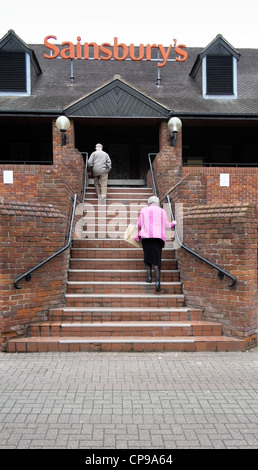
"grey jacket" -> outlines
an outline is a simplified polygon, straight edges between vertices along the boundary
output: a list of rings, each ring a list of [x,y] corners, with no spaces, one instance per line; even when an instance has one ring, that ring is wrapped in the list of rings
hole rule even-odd
[[[89,158],[88,163],[88,167],[92,170],[93,176],[99,176],[105,173],[109,173],[112,167],[111,160],[108,154],[102,150],[97,150],[92,153]]]

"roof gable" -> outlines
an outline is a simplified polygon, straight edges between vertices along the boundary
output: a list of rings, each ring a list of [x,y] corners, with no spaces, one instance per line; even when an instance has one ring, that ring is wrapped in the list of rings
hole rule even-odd
[[[19,52],[21,51],[27,53],[30,57],[31,62],[33,65],[35,69],[37,74],[41,74],[41,69],[35,54],[33,50],[27,45],[17,36],[13,30],[9,30],[7,34],[0,40],[0,50],[6,52]]]
[[[226,55],[230,54],[238,60],[240,56],[240,55],[230,44],[223,36],[219,34],[216,37],[203,51],[200,55],[201,59],[209,54],[213,54]]]
[[[64,109],[65,113],[70,116],[85,117],[102,117],[115,118],[120,117],[141,118],[145,117],[152,118],[168,118],[170,110],[165,106],[147,96],[128,83],[122,80],[120,76],[115,76],[111,81],[74,103],[68,106]]]
[[[204,58],[209,55],[230,55],[238,60],[239,60],[240,56],[240,54],[225,40],[223,36],[219,34],[216,37],[197,57],[195,62],[191,70],[190,75],[190,76],[194,77],[200,66]]]

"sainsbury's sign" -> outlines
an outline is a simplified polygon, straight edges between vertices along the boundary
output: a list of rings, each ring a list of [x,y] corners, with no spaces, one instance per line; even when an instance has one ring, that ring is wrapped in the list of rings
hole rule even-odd
[[[141,44],[137,47],[133,44],[127,45],[123,43],[119,43],[118,38],[114,36],[114,44],[105,42],[98,46],[95,42],[81,44],[81,37],[77,36],[77,43],[73,44],[72,42],[66,41],[62,42],[60,46],[49,41],[53,40],[57,41],[57,37],[53,35],[45,36],[44,44],[49,51],[49,54],[45,53],[44,56],[47,59],[53,59],[57,58],[68,59],[87,60],[91,59],[98,60],[113,60],[122,61],[126,60],[141,61],[145,60],[149,61],[153,60],[157,61],[157,67],[163,67],[169,61],[184,62],[188,56],[185,45],[181,44],[177,45],[177,41],[175,38],[173,45],[171,43],[167,48],[160,44],[149,44],[145,45]],[[157,58],[153,59],[153,51],[156,51]]]

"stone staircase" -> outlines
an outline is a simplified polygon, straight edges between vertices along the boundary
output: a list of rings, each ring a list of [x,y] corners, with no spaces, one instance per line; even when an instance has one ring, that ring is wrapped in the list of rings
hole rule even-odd
[[[155,293],[155,283],[147,284],[142,250],[127,244],[123,239],[123,234],[129,221],[136,222],[140,208],[146,204],[148,197],[153,193],[147,188],[108,188],[107,204],[100,204],[96,198],[94,189],[89,187],[86,193],[85,209],[82,220],[77,221],[75,229],[78,238],[73,239],[68,277],[65,308],[50,309],[48,321],[31,324],[27,337],[12,339],[8,344],[8,352],[84,351],[123,352],[160,351],[244,351],[244,342],[233,338],[223,336],[221,324],[203,321],[201,309],[186,307],[172,239],[168,241],[163,251],[161,277],[161,293]],[[171,232],[167,234],[171,238]]]

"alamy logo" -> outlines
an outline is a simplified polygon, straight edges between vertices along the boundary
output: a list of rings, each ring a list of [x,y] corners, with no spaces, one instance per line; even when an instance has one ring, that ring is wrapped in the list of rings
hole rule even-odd
[[[115,203],[107,204],[99,202],[97,208],[93,204],[85,202],[78,205],[75,214],[75,238],[82,239],[107,239],[123,239],[125,231],[129,223],[136,224],[139,216],[140,210],[147,205],[146,204],[130,203],[131,204]],[[183,238],[183,204],[177,203],[175,209],[176,231],[166,231],[166,235],[167,241],[171,241],[174,249],[180,248]],[[163,207],[167,214],[168,220],[172,221],[169,204],[164,204]]]

